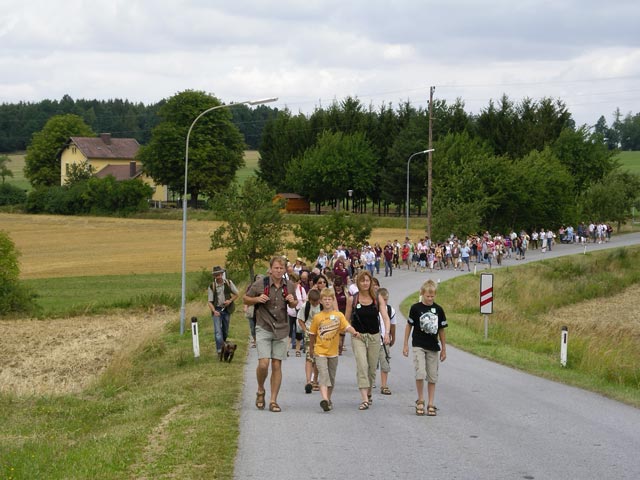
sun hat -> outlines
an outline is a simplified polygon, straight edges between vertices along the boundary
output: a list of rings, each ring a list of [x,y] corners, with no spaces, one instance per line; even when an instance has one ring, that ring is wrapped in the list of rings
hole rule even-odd
[[[224,271],[226,270],[219,266],[214,266],[212,270],[212,275],[220,274],[226,272]]]

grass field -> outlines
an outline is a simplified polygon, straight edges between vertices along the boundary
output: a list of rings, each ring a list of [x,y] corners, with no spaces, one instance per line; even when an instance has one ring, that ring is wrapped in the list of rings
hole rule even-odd
[[[7,155],[10,160],[7,165],[8,169],[13,173],[13,177],[6,177],[5,182],[16,186],[25,190],[30,190],[31,186],[27,179],[24,176],[24,164],[25,153],[14,153]]]
[[[258,151],[252,150],[247,150],[244,155],[245,165],[244,167],[236,172],[236,178],[239,184],[243,184],[249,177],[254,175],[258,168],[259,155]]]
[[[640,174],[640,151],[622,151],[617,156],[621,163],[623,168],[633,173]]]

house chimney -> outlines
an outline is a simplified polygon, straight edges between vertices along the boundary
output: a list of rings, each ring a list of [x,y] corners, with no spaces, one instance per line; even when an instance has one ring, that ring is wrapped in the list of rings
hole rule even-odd
[[[136,175],[137,168],[136,167],[136,162],[131,160],[130,165],[129,178],[134,178]]]
[[[104,143],[108,145],[111,144],[111,134],[109,133],[102,133],[101,132],[100,137],[103,142]]]

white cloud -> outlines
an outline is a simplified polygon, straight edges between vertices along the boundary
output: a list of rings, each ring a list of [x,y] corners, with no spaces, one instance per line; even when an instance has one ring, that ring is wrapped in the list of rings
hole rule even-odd
[[[383,1],[291,0],[286,1],[158,0],[113,0],[109,3],[86,0],[0,0],[0,102],[12,102],[59,98],[66,93],[75,98],[121,98],[152,103],[189,88],[215,93],[223,102],[276,95],[293,110],[311,111],[314,106],[351,95],[376,105],[407,100],[425,107],[429,85],[437,85],[436,96],[451,102],[460,96],[474,113],[506,92],[515,102],[527,96],[537,99],[547,96],[565,100],[578,123],[594,123],[601,114],[608,116],[618,106],[623,111],[640,111],[640,98],[634,88],[640,77],[640,37],[635,33],[640,7],[636,2],[621,0],[611,3],[591,0],[478,2],[467,0],[445,2],[410,0]]]

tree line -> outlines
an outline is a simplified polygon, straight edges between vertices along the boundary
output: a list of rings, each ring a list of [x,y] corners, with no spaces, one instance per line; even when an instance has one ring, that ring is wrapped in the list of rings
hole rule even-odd
[[[148,105],[121,99],[99,100],[74,99],[65,94],[60,100],[44,100],[37,102],[0,103],[0,152],[24,151],[31,142],[33,134],[43,129],[48,120],[55,116],[71,114],[80,117],[92,131],[110,133],[115,137],[135,138],[140,144],[147,144],[151,138],[152,131],[161,122],[157,112],[168,101],[164,99],[156,103]],[[252,109],[243,104],[233,108],[232,120],[243,135],[249,149],[257,149],[265,121],[277,114],[277,109],[262,105]]]
[[[469,233],[485,229],[505,231],[511,228],[553,228],[587,219],[622,222],[631,215],[631,207],[637,204],[638,176],[620,171],[608,138],[599,129],[576,125],[564,103],[557,98],[525,99],[515,103],[505,95],[474,115],[467,113],[461,98],[451,104],[439,99],[432,102],[434,233],[439,236]],[[214,203],[219,192],[228,187],[243,164],[242,151],[246,142],[234,119],[261,127],[259,177],[274,191],[299,193],[319,207],[328,204],[339,210],[351,202],[351,211],[405,214],[407,158],[428,148],[429,111],[406,102],[397,105],[366,106],[358,98],[348,97],[325,108],[318,107],[309,115],[264,107],[250,109],[243,105],[217,109],[202,117],[191,133],[188,188],[193,202],[200,193]],[[157,122],[138,155],[147,174],[160,184],[168,185],[173,192],[181,192],[184,182],[184,142],[193,119],[209,108],[223,105],[218,98],[204,92],[187,90],[161,102],[155,114]],[[32,184],[44,187],[57,185],[60,166],[55,154],[70,136],[94,133],[79,114],[54,115],[33,138],[27,149],[25,173]],[[426,199],[426,163],[421,155],[410,166],[410,210],[420,216]],[[258,119],[252,123],[246,109]]]
[[[631,208],[637,200],[638,177],[621,171],[606,136],[595,129],[576,125],[562,100],[543,98],[536,101],[526,98],[516,104],[505,95],[498,102],[491,101],[477,116],[466,113],[462,99],[451,104],[437,99],[432,104],[434,232],[438,235],[470,233],[485,229],[504,231],[510,228],[553,228],[589,218],[620,222],[629,217]],[[284,110],[265,125],[260,151],[259,176],[275,190],[299,193],[315,203],[317,211],[323,205],[344,205],[350,199],[352,210],[362,212],[372,207],[380,212],[402,214],[405,210],[407,163],[411,154],[428,149],[428,110],[404,103],[395,108],[388,103],[378,108],[364,105],[356,98],[349,97],[326,108],[318,108],[309,115]],[[426,163],[423,156],[410,163],[410,208],[420,214],[426,199]],[[600,195],[604,184],[610,186],[605,196]],[[614,213],[612,203],[622,208]]]

